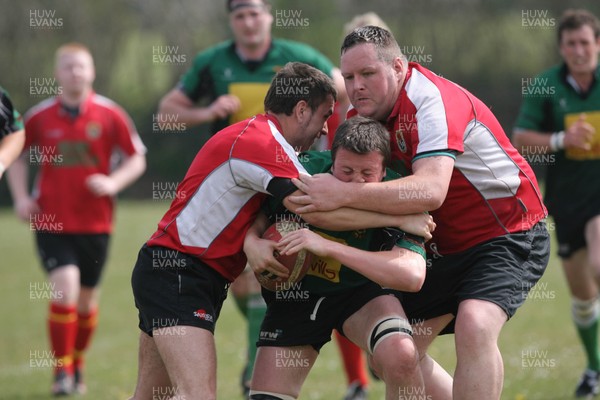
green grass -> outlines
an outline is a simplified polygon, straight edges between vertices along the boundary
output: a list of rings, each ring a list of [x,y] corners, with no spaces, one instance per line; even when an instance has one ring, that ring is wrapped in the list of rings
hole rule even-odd
[[[584,365],[584,360],[570,318],[569,298],[557,257],[553,256],[539,288],[506,326],[501,336],[500,345],[505,364],[504,400],[569,400]],[[103,280],[99,327],[88,355],[88,399],[125,399],[131,394],[135,384],[137,371],[137,317],[130,286],[130,275],[139,247],[154,230],[158,221],[169,205],[165,202],[121,202],[118,209],[116,230],[113,237],[109,259]],[[45,319],[47,308],[46,300],[30,299],[30,285],[43,284],[44,276],[37,259],[32,234],[26,224],[20,223],[8,208],[0,211],[1,238],[0,243],[0,293],[2,304],[0,312],[0,399],[47,399],[51,377],[51,369],[31,366],[31,352],[48,350]],[[243,366],[245,350],[245,324],[230,300],[225,304],[216,332],[218,355],[218,399],[241,399],[238,383],[239,374]],[[345,390],[345,380],[336,347],[332,344],[325,346],[303,389],[301,399],[339,400]],[[452,335],[435,340],[430,352],[450,372],[454,370],[455,359]],[[383,399],[383,385],[376,381],[371,388],[370,399]]]

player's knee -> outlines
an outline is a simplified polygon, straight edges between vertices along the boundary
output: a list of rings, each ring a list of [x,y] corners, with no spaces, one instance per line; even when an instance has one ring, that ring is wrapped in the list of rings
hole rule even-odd
[[[418,352],[415,344],[411,337],[407,335],[394,335],[388,337],[382,345],[378,347],[373,356],[373,359],[378,367],[378,374],[385,382],[402,382],[408,376],[412,376],[419,367],[419,361]]]
[[[470,302],[466,305],[461,304],[458,315],[456,319],[455,330],[457,339],[473,347],[480,347],[493,342],[493,338],[499,333],[495,331],[501,327],[497,322],[496,318],[506,318],[504,312],[497,306],[490,303],[488,308],[488,302]]]
[[[258,391],[251,390],[249,395],[249,399],[252,400],[296,400],[296,398],[292,396],[270,392]]]

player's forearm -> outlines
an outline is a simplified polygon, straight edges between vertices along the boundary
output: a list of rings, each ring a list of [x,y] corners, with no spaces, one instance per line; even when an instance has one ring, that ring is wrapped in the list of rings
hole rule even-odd
[[[25,142],[25,135],[24,130],[19,130],[21,131],[14,132],[4,137],[0,142],[0,178],[7,168],[18,158],[21,153],[23,146]]]
[[[26,158],[26,154],[23,154],[14,161],[12,165],[7,171],[7,178],[9,189],[15,203],[26,199],[29,197],[28,186],[28,177],[29,169]]]
[[[265,214],[264,215],[261,211],[257,216],[255,220],[248,230],[245,237],[243,247],[245,252],[247,247],[248,246],[252,247],[256,240],[260,240],[263,234],[266,230],[269,224],[269,221]]]
[[[421,158],[412,163],[413,174],[403,178],[382,182],[344,185],[346,189],[344,194],[346,201],[344,205],[355,208],[365,209],[389,214],[400,215],[412,214],[431,211],[435,210],[441,206],[445,199],[448,191],[454,167],[454,157],[444,155],[442,156],[433,156]]]
[[[183,103],[182,102],[167,95],[160,103],[158,112],[159,112],[158,122],[160,129],[166,129],[171,121],[180,124],[184,124],[187,128],[194,126],[213,121],[216,119],[215,113],[213,111],[210,107],[199,107],[190,102]]]
[[[359,229],[384,227],[391,226],[401,226],[403,220],[403,216],[394,215],[381,213],[372,211],[362,210],[344,207],[332,211],[307,213],[301,216],[307,223],[320,228],[335,231],[346,231]]]
[[[512,142],[516,149],[522,154],[529,153],[525,147],[535,146],[535,154],[551,153],[550,145],[551,133],[544,133],[531,130],[526,130],[518,129],[513,132]]]
[[[392,215],[405,215],[431,211],[439,208],[445,198],[446,192],[443,188],[438,186],[435,180],[411,175],[401,179],[383,182],[358,184],[351,183],[347,189],[347,206],[360,209],[366,209],[377,212]],[[387,226],[391,226],[388,222]]]
[[[425,277],[425,261],[423,257],[418,254],[405,249],[398,248],[388,251],[371,252],[358,249],[351,247],[332,241],[327,242],[328,255],[374,282],[386,287],[398,290],[413,292],[420,290]]]
[[[114,181],[116,188],[116,192],[119,192],[127,187],[137,180],[144,172],[146,168],[145,155],[136,153],[130,156],[116,169],[110,174],[110,178]]]

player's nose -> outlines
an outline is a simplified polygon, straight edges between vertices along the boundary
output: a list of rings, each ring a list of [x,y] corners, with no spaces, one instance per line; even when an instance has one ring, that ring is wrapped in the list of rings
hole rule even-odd
[[[359,175],[358,173],[353,175],[352,180],[353,183],[365,183],[366,181],[364,177],[360,174]]]

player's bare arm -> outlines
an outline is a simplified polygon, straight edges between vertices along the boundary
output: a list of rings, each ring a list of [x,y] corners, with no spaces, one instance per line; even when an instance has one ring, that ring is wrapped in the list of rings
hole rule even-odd
[[[296,191],[284,199],[283,204],[288,210],[297,214],[306,222],[314,226],[324,229],[336,231],[344,231],[369,228],[379,228],[392,226],[398,227],[406,232],[425,238],[425,240],[430,240],[436,225],[431,216],[423,213],[419,213],[404,215],[397,215],[348,207],[344,207],[328,211],[318,211],[306,213],[300,213],[301,206],[291,201],[292,197],[304,196],[304,192]]]
[[[130,156],[116,169],[110,175],[98,174],[91,174],[86,180],[86,184],[90,190],[97,196],[111,196],[115,195],[138,179],[142,175],[146,168],[146,160],[143,154],[136,153]]]
[[[159,105],[159,114],[165,116],[172,115],[176,115],[178,122],[193,126],[213,121],[217,119],[222,119],[236,112],[241,106],[240,100],[236,96],[227,94],[219,97],[207,107],[197,107],[194,103],[180,88],[174,88],[163,97]],[[170,121],[165,117],[158,119],[161,121]]]
[[[425,278],[425,259],[419,254],[406,249],[395,247],[391,250],[375,252],[365,251],[326,239],[307,229],[300,229],[287,234],[278,242],[281,254],[293,254],[303,249],[322,257],[331,257],[380,285],[398,290],[413,292],[420,290]]]
[[[7,173],[9,188],[14,201],[15,214],[23,221],[30,221],[30,214],[34,214],[40,211],[39,207],[34,199],[29,195],[28,186],[28,178],[29,170],[26,153],[24,153],[16,159]]]
[[[341,182],[329,174],[303,175],[298,179],[291,180],[305,195],[290,197],[289,201],[301,206],[295,211],[306,216],[315,211],[325,211],[332,210],[342,207],[350,207],[358,209],[374,211],[393,215],[418,213],[435,210],[440,207],[446,196],[454,165],[454,159],[446,156],[434,156],[418,159],[413,164],[413,174],[403,178],[384,182],[364,183],[351,183]]]
[[[581,114],[576,122],[572,124],[569,128],[565,130],[559,148],[574,148],[584,150],[590,150],[591,146],[591,142],[595,133],[594,127],[585,120],[585,114]],[[553,152],[552,147],[552,136],[556,133],[550,132],[545,133],[532,130],[516,129],[513,134],[512,141],[516,148],[520,150],[524,146],[540,146],[536,148],[544,149],[548,152]]]
[[[25,142],[25,133],[23,129],[22,129],[6,136],[0,140],[0,177],[1,179],[5,171],[19,156]]]
[[[246,255],[248,263],[255,273],[260,274],[266,271],[286,279],[289,275],[288,269],[279,263],[274,256],[274,251],[278,249],[276,243],[270,240],[265,240],[261,238],[269,224],[268,218],[263,213],[259,213],[256,219],[247,232],[244,242],[243,250]]]

